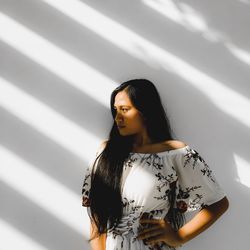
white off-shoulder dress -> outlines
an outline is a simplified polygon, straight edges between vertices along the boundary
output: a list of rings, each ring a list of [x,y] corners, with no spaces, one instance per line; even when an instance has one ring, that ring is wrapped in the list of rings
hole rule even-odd
[[[143,214],[148,214],[147,218],[163,219],[166,215],[170,207],[170,203],[168,197],[168,193],[173,182],[176,188],[174,207],[178,209],[185,215],[187,212],[199,210],[220,200],[227,195],[217,181],[213,172],[205,161],[196,150],[187,145],[185,147],[177,149],[155,153],[139,153],[131,152],[125,161],[122,178],[122,186],[121,190],[123,205],[123,216],[121,223],[107,233],[106,244],[106,250],[148,250],[157,249],[166,250],[175,249],[162,242],[158,244],[157,248],[147,244],[142,240],[136,238],[141,226],[138,221]],[[88,206],[88,202],[90,186],[90,179],[91,163],[84,174],[82,193],[82,206]]]

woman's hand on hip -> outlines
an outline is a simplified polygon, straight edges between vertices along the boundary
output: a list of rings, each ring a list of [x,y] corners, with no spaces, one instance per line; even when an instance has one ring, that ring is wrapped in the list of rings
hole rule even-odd
[[[148,227],[141,230],[137,237],[137,238],[142,240],[146,242],[146,244],[149,244],[153,246],[158,244],[159,243],[163,242],[169,246],[174,247],[178,247],[182,245],[181,240],[178,234],[172,227],[170,223],[164,219],[140,219],[140,224],[143,226],[148,223]]]

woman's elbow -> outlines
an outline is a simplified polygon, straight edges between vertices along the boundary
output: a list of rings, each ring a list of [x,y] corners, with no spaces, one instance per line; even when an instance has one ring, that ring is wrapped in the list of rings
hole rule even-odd
[[[225,197],[218,201],[219,202],[214,203],[209,206],[208,207],[210,211],[211,211],[218,216],[220,216],[228,210],[229,206],[229,201],[227,197],[225,195]]]

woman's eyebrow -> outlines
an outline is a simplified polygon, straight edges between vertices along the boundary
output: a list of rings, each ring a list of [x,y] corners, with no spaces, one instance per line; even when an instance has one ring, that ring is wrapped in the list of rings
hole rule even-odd
[[[128,105],[121,105],[117,107],[125,107],[123,106],[127,107],[131,107]],[[114,107],[116,107],[115,104]]]

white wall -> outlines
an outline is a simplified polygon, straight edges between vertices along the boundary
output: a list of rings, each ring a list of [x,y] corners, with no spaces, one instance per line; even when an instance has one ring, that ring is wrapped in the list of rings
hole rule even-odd
[[[246,0],[209,1],[129,0],[124,1],[110,0],[106,1],[52,0],[37,1],[29,0],[0,0],[0,153],[1,157],[0,178],[0,196],[1,200],[0,219],[0,249],[8,250],[17,249],[33,249],[73,250],[90,249],[85,240],[89,235],[89,226],[86,210],[81,207],[81,189],[83,173],[101,140],[107,137],[112,122],[108,104],[110,94],[117,84],[132,78],[147,78],[155,83],[160,93],[174,131],[178,138],[198,150],[214,171],[218,180],[228,195],[230,206],[229,210],[207,230],[186,244],[182,249],[195,250],[247,249],[249,232],[250,180],[249,130],[250,124],[249,78],[250,50],[249,26],[250,22],[250,1]]]

